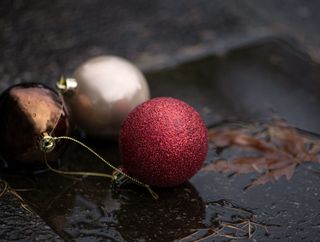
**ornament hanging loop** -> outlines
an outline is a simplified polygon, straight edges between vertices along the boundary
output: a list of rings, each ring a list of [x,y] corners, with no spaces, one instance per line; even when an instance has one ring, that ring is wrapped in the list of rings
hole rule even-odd
[[[39,142],[39,146],[41,150],[42,151],[46,153],[48,153],[50,152],[55,148],[56,144],[55,139],[47,133],[43,133],[41,138]]]

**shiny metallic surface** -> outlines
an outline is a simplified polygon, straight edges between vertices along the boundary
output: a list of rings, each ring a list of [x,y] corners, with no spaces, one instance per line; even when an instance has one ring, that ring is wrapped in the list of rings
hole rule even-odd
[[[77,87],[78,86],[78,82],[73,78],[64,78],[62,75],[60,79],[56,84],[56,86],[59,91],[65,95],[72,95]]]
[[[0,155],[5,161],[5,167],[10,169],[27,170],[35,170],[45,167],[43,153],[40,149],[39,142],[45,132],[53,136],[68,135],[71,130],[68,110],[62,98],[53,90],[41,84],[29,83],[25,83],[13,86],[0,95],[0,131],[1,135],[0,144]],[[48,161],[56,161],[59,157],[64,147],[64,143],[60,142],[47,156]]]
[[[77,68],[73,77],[78,81],[78,86],[75,90],[74,95],[65,96],[66,101],[70,104],[75,121],[88,135],[104,137],[107,136],[114,136],[118,134],[120,129],[121,124],[131,110],[139,104],[149,99],[149,88],[145,78],[140,70],[132,64],[126,60],[115,56],[101,56],[89,60]]]

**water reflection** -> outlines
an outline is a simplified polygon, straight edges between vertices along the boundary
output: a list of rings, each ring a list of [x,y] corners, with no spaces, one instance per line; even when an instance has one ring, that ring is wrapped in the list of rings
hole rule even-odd
[[[159,201],[152,200],[150,199],[147,203],[145,200],[145,196],[141,195],[127,199],[122,204],[118,214],[119,223],[122,226],[119,229],[127,241],[139,241],[144,239],[146,241],[172,241],[177,238],[182,237],[190,233],[192,229],[198,228],[203,226],[202,221],[205,215],[205,205],[202,200],[197,191],[190,183],[187,183],[182,186],[171,189],[165,190],[159,192],[160,197]]]
[[[149,194],[142,190],[132,187],[117,193],[113,192],[105,187],[106,184],[97,183],[92,179],[86,179],[86,191],[81,191],[81,184],[76,185],[67,193],[60,197],[43,215],[52,227],[61,233],[66,238],[78,241],[100,241],[104,240],[119,241],[171,241],[177,238],[187,236],[192,229],[203,227],[202,222],[205,216],[205,205],[195,188],[189,183],[176,188],[158,191],[160,199],[155,201]]]

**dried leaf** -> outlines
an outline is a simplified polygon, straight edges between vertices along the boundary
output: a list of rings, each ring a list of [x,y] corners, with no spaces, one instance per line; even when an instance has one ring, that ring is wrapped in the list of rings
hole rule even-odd
[[[231,149],[239,146],[241,149],[254,151],[260,155],[252,156],[239,156],[230,160],[218,160],[204,167],[202,171],[211,171],[229,173],[242,174],[256,172],[260,174],[257,179],[248,185],[247,188],[251,188],[272,181],[278,181],[280,177],[285,176],[287,180],[290,180],[294,173],[296,166],[303,162],[320,162],[318,155],[320,151],[320,139],[304,134],[291,126],[283,120],[277,121],[267,124],[261,124],[258,130],[250,130],[244,127],[235,129],[234,127],[226,128],[218,128],[209,130],[209,139],[217,148],[224,149]]]
[[[255,180],[248,185],[245,189],[247,189],[255,187],[261,185],[263,185],[271,181],[274,182],[280,179],[281,176],[285,176],[287,180],[290,180],[291,179],[293,175],[295,170],[296,164],[294,164],[281,168],[275,169],[271,171],[266,173]]]

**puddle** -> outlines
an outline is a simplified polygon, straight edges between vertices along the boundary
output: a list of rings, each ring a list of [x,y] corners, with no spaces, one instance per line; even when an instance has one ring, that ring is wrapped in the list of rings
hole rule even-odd
[[[237,221],[248,221],[259,224],[251,238],[259,241],[312,241],[320,237],[320,189],[318,185],[320,181],[320,173],[314,172],[310,169],[320,169],[319,165],[305,164],[299,167],[289,182],[284,179],[246,191],[242,189],[254,178],[254,174],[235,176],[209,172],[200,172],[187,183],[175,188],[158,191],[161,200],[156,201],[145,191],[135,187],[129,187],[111,192],[109,180],[94,178],[73,179],[46,172],[32,177],[2,174],[13,188],[22,189],[19,193],[38,214],[60,235],[67,241],[135,241],[190,241],[212,235],[203,241],[227,241],[233,239],[222,235],[231,235],[234,231],[228,226],[217,235],[213,234],[224,225],[231,224],[238,227]],[[320,68],[306,56],[296,51],[284,42],[275,40],[241,48],[233,51],[222,57],[212,57],[179,66],[175,68],[147,74],[153,96],[170,96],[179,98],[191,104],[200,112],[208,126],[232,120],[241,120],[244,124],[254,120],[268,120],[272,117],[277,116],[284,118],[292,125],[311,132],[320,133],[320,115],[318,111],[320,104]],[[76,145],[70,145],[62,159],[63,169],[109,172],[100,162]],[[117,164],[120,159],[116,142],[84,140],[109,161]],[[218,157],[215,150],[211,147],[206,163]],[[268,227],[267,233],[262,224]]]

